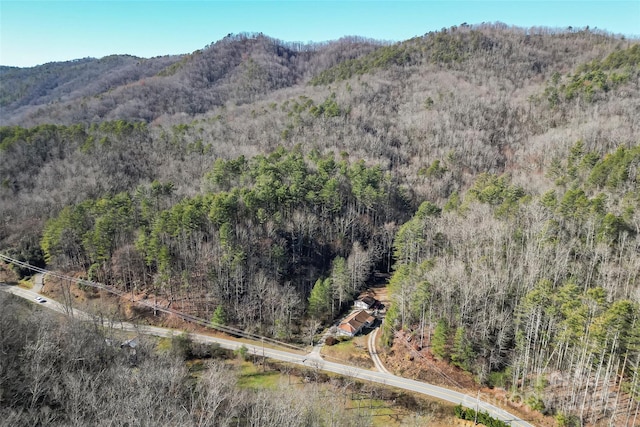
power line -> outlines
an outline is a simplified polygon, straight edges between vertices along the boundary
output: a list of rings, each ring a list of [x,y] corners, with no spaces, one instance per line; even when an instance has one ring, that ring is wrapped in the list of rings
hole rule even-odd
[[[132,301],[135,304],[146,307],[168,314],[172,314],[186,321],[202,326],[229,334],[242,337],[248,339],[267,342],[274,345],[301,351],[306,351],[305,348],[288,343],[279,341],[272,338],[255,334],[239,329],[224,325],[214,323],[206,320],[177,310],[160,306],[142,300]],[[127,293],[114,287],[97,282],[68,276],[52,271],[44,269],[10,257],[0,253],[0,259],[13,264],[36,272],[54,277],[81,285],[103,290],[120,297],[126,297]]]
[[[304,352],[306,352],[306,348],[279,341],[272,338],[255,334],[239,329],[224,325],[211,322],[193,315],[169,308],[165,308],[154,303],[150,303],[143,300],[134,300],[133,303],[142,306],[147,307],[168,314],[172,314],[188,322],[229,334],[256,341],[263,341],[273,345]],[[103,290],[117,296],[126,298],[129,294],[114,287],[97,282],[68,276],[49,270],[44,269],[10,257],[0,253],[0,259],[27,269],[81,285]],[[323,358],[340,362],[343,360],[327,355],[323,355]]]

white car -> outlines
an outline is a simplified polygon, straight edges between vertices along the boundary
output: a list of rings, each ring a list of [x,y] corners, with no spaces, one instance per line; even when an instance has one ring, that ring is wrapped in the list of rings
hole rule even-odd
[[[47,300],[39,296],[36,296],[35,299],[38,303],[45,303],[46,301]]]

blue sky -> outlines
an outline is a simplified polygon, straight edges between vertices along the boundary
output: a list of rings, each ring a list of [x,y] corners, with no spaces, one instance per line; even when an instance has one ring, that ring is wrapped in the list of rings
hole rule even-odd
[[[503,1],[458,0],[442,1],[421,0],[403,1],[364,0],[232,1],[203,0],[189,1],[127,0],[0,0],[0,64],[26,67],[53,61],[62,61],[86,57],[101,57],[111,54],[130,54],[143,57],[192,52],[220,39],[229,33],[260,32],[283,41],[317,42],[333,40],[350,34],[382,40],[399,41],[461,23],[501,22],[522,27],[541,26],[559,28],[588,26],[632,37],[640,37],[640,0],[578,1],[567,0],[525,1],[521,0]]]

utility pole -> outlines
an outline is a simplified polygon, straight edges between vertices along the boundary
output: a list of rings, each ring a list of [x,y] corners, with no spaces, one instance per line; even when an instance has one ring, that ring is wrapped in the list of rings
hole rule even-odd
[[[420,346],[421,350],[424,346],[424,342],[423,344],[424,339],[424,335],[425,317],[425,306],[424,301],[422,305],[421,326]]]
[[[479,395],[480,391],[478,388],[476,403],[476,408],[474,416],[474,425],[476,425],[478,424],[477,417],[478,419],[479,401]]]

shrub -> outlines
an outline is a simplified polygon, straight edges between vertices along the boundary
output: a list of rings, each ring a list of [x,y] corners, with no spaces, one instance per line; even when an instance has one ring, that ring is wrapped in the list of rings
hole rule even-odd
[[[248,352],[248,350],[246,346],[242,345],[242,346],[235,350],[234,353],[235,356],[243,360],[247,360]]]
[[[328,336],[325,341],[325,345],[330,346],[332,346],[338,343],[338,341],[335,337],[331,336]]]

